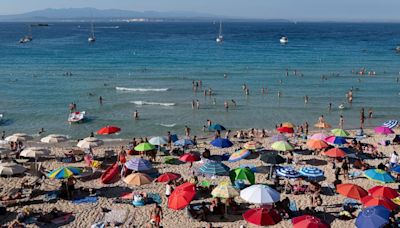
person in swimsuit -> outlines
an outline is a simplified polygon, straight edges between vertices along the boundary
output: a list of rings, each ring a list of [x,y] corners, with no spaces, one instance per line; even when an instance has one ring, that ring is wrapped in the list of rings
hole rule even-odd
[[[160,227],[161,220],[163,216],[162,208],[157,204],[154,204],[154,207],[150,210],[150,214],[151,220],[157,228]]]

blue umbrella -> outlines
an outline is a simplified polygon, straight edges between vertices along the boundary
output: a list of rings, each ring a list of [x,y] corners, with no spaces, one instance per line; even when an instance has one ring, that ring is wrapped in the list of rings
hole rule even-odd
[[[280,166],[276,168],[276,174],[279,176],[287,178],[296,178],[301,176],[300,173],[291,167],[290,166],[286,166],[284,167]]]
[[[369,179],[377,181],[383,183],[388,183],[395,182],[395,180],[393,176],[392,176],[387,172],[383,170],[379,169],[371,169],[364,171],[364,175]]]
[[[227,174],[230,169],[229,167],[220,162],[213,161],[209,161],[199,168],[199,172],[206,175],[223,175]]]
[[[384,121],[383,126],[393,129],[391,128],[393,128],[397,126],[398,125],[398,121],[396,120],[389,120],[385,122]]]
[[[356,227],[361,228],[377,228],[382,227],[388,223],[389,223],[390,211],[383,206],[373,206],[367,208],[360,212],[357,218],[355,223]]]
[[[221,131],[225,131],[226,129],[225,127],[219,124],[214,124],[208,127],[209,132],[210,131],[219,131],[217,130]]]
[[[142,158],[134,158],[125,163],[125,165],[128,169],[136,171],[144,171],[149,170],[153,168],[151,163],[149,161]]]
[[[176,146],[185,146],[194,145],[194,142],[192,140],[188,139],[181,139],[174,142],[175,147]]]
[[[299,173],[304,176],[306,177],[313,178],[317,178],[322,177],[324,176],[324,172],[320,169],[316,167],[311,167],[312,166],[308,167],[304,167],[299,170]]]
[[[400,173],[400,165],[397,165],[395,166],[391,169],[391,172]]]
[[[214,140],[211,142],[211,146],[212,145],[219,148],[228,148],[232,146],[233,146],[233,144],[229,139],[223,138],[218,138]]]

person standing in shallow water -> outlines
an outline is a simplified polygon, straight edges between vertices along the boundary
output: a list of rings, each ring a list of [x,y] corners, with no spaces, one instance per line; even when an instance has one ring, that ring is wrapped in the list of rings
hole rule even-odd
[[[134,111],[133,116],[135,120],[139,119],[139,114],[137,110],[135,110],[135,113]]]

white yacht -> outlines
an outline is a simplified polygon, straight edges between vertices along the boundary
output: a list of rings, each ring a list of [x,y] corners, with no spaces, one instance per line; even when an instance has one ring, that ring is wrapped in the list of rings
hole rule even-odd
[[[96,41],[96,38],[94,32],[94,26],[92,22],[91,25],[91,30],[89,34],[88,41],[90,43],[92,43]]]
[[[286,36],[282,36],[280,39],[280,43],[283,44],[287,44],[289,42],[287,37]]]
[[[222,22],[220,21],[219,33],[216,39],[217,44],[218,43],[222,43],[224,38],[223,39],[222,30]]]

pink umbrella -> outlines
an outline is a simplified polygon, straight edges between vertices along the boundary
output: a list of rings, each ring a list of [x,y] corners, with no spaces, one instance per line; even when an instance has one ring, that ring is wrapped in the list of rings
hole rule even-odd
[[[394,133],[392,129],[384,126],[380,126],[375,128],[375,133],[381,134],[385,134],[385,135],[389,134],[393,134]]]
[[[326,140],[324,139],[328,137],[328,136],[322,133],[318,133],[313,135],[312,134],[311,139],[318,140]]]

